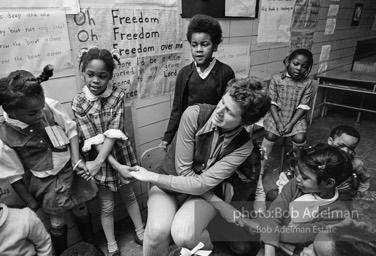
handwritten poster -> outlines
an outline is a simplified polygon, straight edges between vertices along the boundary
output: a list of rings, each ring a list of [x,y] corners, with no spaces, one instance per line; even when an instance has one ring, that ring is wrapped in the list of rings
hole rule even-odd
[[[256,0],[226,0],[225,3],[225,16],[232,17],[255,17],[256,5]]]
[[[328,62],[326,61],[324,62],[319,63],[318,74],[324,73],[327,69],[328,65]]]
[[[0,12],[0,74],[6,74],[17,69],[25,69],[31,71],[41,71],[45,65],[50,64],[54,65],[55,69],[73,65],[69,40],[65,13],[62,11],[52,11],[45,9],[43,10],[15,11]]]
[[[12,8],[20,9],[43,8],[61,8],[65,10],[67,15],[68,14],[76,14],[78,13],[80,9],[79,4],[79,0],[47,0],[49,1],[43,0],[16,0],[18,1],[10,0],[2,0],[0,3],[0,8],[7,8],[5,9]]]
[[[290,52],[291,52],[299,48],[302,48],[310,50],[312,49],[313,41],[314,31],[291,31],[290,48]]]
[[[320,0],[296,0],[296,2],[293,15],[291,28],[294,29],[304,29],[311,28],[315,27],[318,21],[318,17],[320,5]]]
[[[249,44],[236,44],[232,45],[221,45],[218,50],[218,51],[214,53],[214,57],[230,66],[234,70],[235,76],[240,78],[248,76],[250,67],[250,49]]]
[[[72,17],[69,21],[69,29],[71,41],[74,51],[77,55],[81,48],[93,45],[110,50],[115,49],[119,49],[121,60],[121,65],[114,72],[114,83],[122,88],[126,91],[126,99],[145,98],[160,95],[173,91],[178,70],[182,67],[183,55],[182,22],[178,13],[177,8],[159,9],[134,7],[135,8],[95,8],[81,9],[80,13]]]
[[[115,3],[120,4],[128,4],[147,5],[152,5],[170,7],[177,6],[177,1],[179,0],[115,0]]]
[[[336,26],[336,18],[328,18],[326,22],[325,31],[324,30],[324,35],[329,35],[333,34]]]
[[[260,15],[260,20],[258,28],[258,37],[257,42],[289,42],[290,38],[290,28],[292,16],[294,8],[295,0],[264,0],[261,2]]]
[[[329,59],[331,49],[331,45],[323,45],[321,48],[321,54],[320,52],[319,62],[326,61],[330,60]]]

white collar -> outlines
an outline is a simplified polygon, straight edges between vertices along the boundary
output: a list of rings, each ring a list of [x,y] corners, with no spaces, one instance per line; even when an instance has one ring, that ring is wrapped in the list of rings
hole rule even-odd
[[[207,68],[202,72],[201,71],[199,67],[197,67],[197,63],[195,62],[194,62],[198,73],[201,78],[205,79],[209,74],[213,68],[216,63],[216,58],[213,58],[213,59]]]
[[[110,80],[107,85],[107,87],[105,91],[100,95],[96,95],[92,94],[88,87],[85,85],[83,89],[83,91],[86,97],[89,101],[95,101],[100,98],[106,98],[110,96],[112,92],[113,88],[113,84]]]
[[[10,118],[8,114],[4,111],[4,113],[3,113],[5,121],[13,126],[20,127],[18,128],[24,129],[29,126],[29,125],[23,122],[16,119],[14,119]]]

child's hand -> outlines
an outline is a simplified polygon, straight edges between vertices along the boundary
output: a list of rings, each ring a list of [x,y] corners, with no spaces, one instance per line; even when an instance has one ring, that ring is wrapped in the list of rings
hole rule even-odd
[[[130,174],[133,177],[138,180],[146,182],[156,182],[158,179],[158,174],[151,172],[140,166],[137,166],[136,169],[136,171],[131,171]]]
[[[94,160],[95,161],[87,161],[86,163],[86,167],[90,175],[91,176],[93,177],[100,171],[101,167],[101,163],[98,163],[98,162]]]
[[[292,132],[293,129],[293,125],[290,123],[288,123],[284,128],[284,134],[288,134]]]
[[[282,124],[283,123],[278,122],[276,125],[277,130],[281,136],[282,135],[284,134],[284,128]]]
[[[81,160],[77,163],[79,164],[76,164],[74,169],[77,173],[79,175],[86,180],[94,179],[93,178],[90,174],[88,170],[84,161]]]
[[[130,173],[130,172],[135,171],[137,171],[137,167],[130,167],[126,165],[120,165],[120,167],[118,167],[117,171],[125,178],[133,178],[133,177]]]
[[[168,142],[164,141],[163,141],[159,144],[159,148],[160,147],[164,148],[165,151],[167,151]]]

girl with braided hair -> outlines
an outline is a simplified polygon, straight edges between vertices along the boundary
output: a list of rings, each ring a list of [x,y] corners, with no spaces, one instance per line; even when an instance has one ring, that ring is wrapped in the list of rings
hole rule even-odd
[[[144,227],[139,208],[132,186],[129,180],[130,176],[124,177],[118,172],[121,170],[123,174],[133,170],[135,165],[137,165],[137,160],[124,127],[124,102],[125,92],[120,88],[115,87],[111,81],[116,64],[114,60],[120,62],[118,54],[105,49],[91,48],[92,49],[82,51],[80,59],[80,66],[84,79],[84,84],[83,91],[74,98],[72,105],[73,112],[76,118],[78,125],[79,136],[84,142],[82,150],[85,154],[86,162],[89,174],[86,178],[89,179],[94,178],[98,188],[98,194],[101,204],[101,221],[107,241],[108,247],[109,255],[120,255],[120,251],[115,239],[113,209],[114,211],[114,199],[113,192],[119,192],[124,202],[135,227],[134,239],[136,243],[142,244],[144,231]]]
[[[48,80],[53,74],[53,66],[47,65],[39,77],[35,78],[32,73],[25,70],[16,70],[7,77],[0,80],[0,104],[3,108],[5,121],[0,124],[0,153],[2,160],[0,164],[0,178],[8,179],[16,192],[29,208],[36,212],[40,208],[49,214],[51,225],[50,232],[55,254],[59,255],[67,248],[67,226],[64,219],[64,213],[71,209],[75,216],[79,230],[86,241],[94,244],[94,238],[89,214],[85,202],[94,197],[97,191],[95,184],[81,177],[87,170],[84,162],[80,160],[79,147],[79,142],[76,129],[76,124],[69,116],[59,102],[45,97],[41,82]],[[75,169],[79,175],[74,174]]]

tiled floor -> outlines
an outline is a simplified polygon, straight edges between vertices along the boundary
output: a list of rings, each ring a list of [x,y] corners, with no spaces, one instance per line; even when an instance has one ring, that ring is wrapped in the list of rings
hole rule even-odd
[[[347,111],[346,112],[340,109],[336,109],[335,111],[329,111],[328,115],[322,119],[318,117],[309,128],[307,142],[308,145],[313,145],[319,142],[326,142],[331,129],[338,125],[343,124],[352,125],[357,128],[361,135],[361,140],[356,150],[357,154],[364,162],[366,167],[367,167],[371,170],[372,174],[375,173],[376,159],[376,116],[369,114],[363,114],[360,124],[355,124],[356,117],[356,113]],[[134,227],[129,218],[116,224],[116,234],[117,240],[121,248],[121,252],[123,256],[142,256],[142,247],[136,244],[133,240]],[[278,170],[274,170],[279,167],[281,153],[282,138],[275,145],[269,161],[267,165],[268,170],[264,178],[264,184],[266,191],[274,187],[278,176]],[[100,241],[100,245],[103,250],[107,249],[103,232],[96,234]],[[376,191],[376,182],[373,177],[371,180],[371,190]],[[261,132],[257,137],[256,140],[261,143],[263,136]],[[291,149],[291,141],[287,139],[287,150]],[[222,254],[221,255],[230,255],[224,247]],[[146,214],[147,213],[143,212],[144,219]]]

